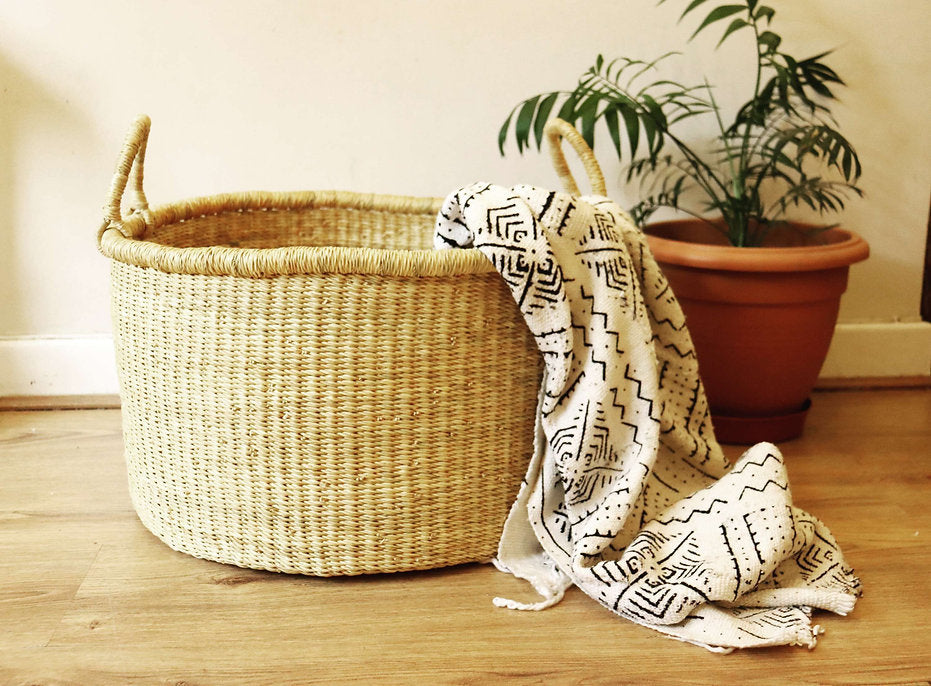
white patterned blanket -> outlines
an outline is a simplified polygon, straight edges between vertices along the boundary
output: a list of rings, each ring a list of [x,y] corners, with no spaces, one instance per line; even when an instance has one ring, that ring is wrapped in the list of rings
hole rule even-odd
[[[501,569],[531,582],[544,599],[531,605],[496,598],[496,604],[518,609],[541,609],[558,601],[571,583],[617,614],[676,638],[716,650],[785,644],[814,646],[819,629],[810,622],[812,607],[845,614],[852,609],[861,587],[825,525],[793,505],[782,457],[775,446],[762,443],[750,449],[731,467],[716,443],[691,341],[680,309],[642,234],[618,206],[605,197],[576,197],[520,185],[512,189],[477,183],[449,195],[438,218],[435,236],[436,248],[475,247],[490,259],[512,292],[545,360],[545,372],[537,416],[537,444],[522,488],[505,525],[496,562]]]

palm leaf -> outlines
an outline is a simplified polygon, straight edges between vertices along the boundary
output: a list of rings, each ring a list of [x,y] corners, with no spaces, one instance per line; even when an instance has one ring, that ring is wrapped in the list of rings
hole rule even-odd
[[[534,131],[535,138],[538,150],[541,146],[545,126],[553,107],[559,96],[559,92],[554,92],[549,94],[541,100],[535,114]]]
[[[693,33],[689,40],[693,39],[706,28],[712,24],[740,12],[745,12],[749,10],[746,5],[725,5],[715,8],[710,12],[699,26]]]
[[[740,29],[752,25],[744,19],[738,18],[733,20],[724,33],[716,46],[716,48],[721,46],[730,35]]]
[[[541,98],[540,95],[527,99],[519,109],[515,123],[515,133],[517,140],[519,152],[523,152],[524,148],[529,146],[529,138],[534,111]]]

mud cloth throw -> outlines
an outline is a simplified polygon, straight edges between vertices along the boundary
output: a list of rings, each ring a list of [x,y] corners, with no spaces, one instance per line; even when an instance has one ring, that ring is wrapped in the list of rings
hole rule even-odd
[[[521,185],[511,188],[475,183],[448,196],[436,221],[436,248],[475,247],[488,257],[509,287],[545,361],[545,368],[536,420],[536,444],[525,479],[506,522],[495,563],[502,570],[529,581],[544,599],[528,604],[496,598],[496,604],[516,609],[542,609],[558,601],[571,583],[618,615],[684,641],[725,653],[733,648],[793,644],[813,647],[820,630],[810,622],[812,607],[845,614],[852,609],[861,587],[828,529],[818,519],[793,506],[782,456],[773,444],[758,444],[730,466],[715,439],[690,337],[681,311],[642,234],[618,206],[605,197],[577,197]]]

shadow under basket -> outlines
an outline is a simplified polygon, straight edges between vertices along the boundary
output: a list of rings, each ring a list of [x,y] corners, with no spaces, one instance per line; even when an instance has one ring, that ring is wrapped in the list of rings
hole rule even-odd
[[[172,548],[195,556],[245,567],[324,576],[412,570],[486,560],[494,555],[506,513],[515,497],[533,448],[533,421],[543,363],[510,293],[490,264],[477,250],[430,250],[438,200],[332,192],[238,194],[208,197],[149,209],[141,183],[149,120],[142,116],[132,128],[120,159],[97,244],[111,262],[112,309],[130,495],[142,523]],[[129,183],[135,207],[124,216],[120,204]]]

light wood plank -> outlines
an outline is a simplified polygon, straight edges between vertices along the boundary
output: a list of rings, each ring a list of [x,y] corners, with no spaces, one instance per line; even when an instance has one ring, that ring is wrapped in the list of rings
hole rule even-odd
[[[110,394],[91,395],[85,394],[83,395],[63,395],[49,396],[45,395],[31,396],[0,396],[0,411],[21,410],[47,410],[70,409],[114,409],[120,407],[120,399],[118,395]]]
[[[820,391],[831,390],[874,390],[920,388],[931,388],[931,375],[915,376],[865,377],[827,377],[818,379],[816,389]]]
[[[188,557],[167,548],[139,524],[128,501],[118,411],[0,412],[0,655],[0,682],[98,684],[471,683],[925,683],[931,675],[931,593],[927,579],[931,554],[928,502],[931,468],[931,392],[925,390],[818,393],[804,438],[783,444],[797,504],[828,522],[867,588],[851,617],[817,616],[827,632],[815,650],[783,648],[714,655],[619,619],[574,589],[561,604],[542,613],[516,613],[492,607],[492,596],[532,597],[523,583],[483,565],[373,577],[319,579],[240,569]]]

